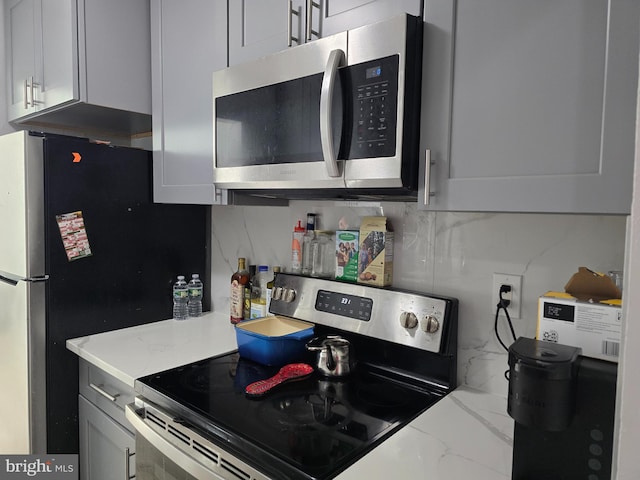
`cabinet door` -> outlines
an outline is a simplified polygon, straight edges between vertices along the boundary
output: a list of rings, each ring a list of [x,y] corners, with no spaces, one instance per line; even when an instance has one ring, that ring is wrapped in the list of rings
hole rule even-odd
[[[80,480],[120,480],[132,477],[135,473],[135,460],[132,456],[135,452],[135,436],[118,424],[110,417],[88,401],[83,396],[79,395],[79,404]]]
[[[29,0],[12,0],[5,3],[5,22],[7,47],[7,76],[9,97],[8,102],[8,117],[10,121],[78,98],[77,33],[77,8],[75,0],[52,2]]]
[[[154,180],[154,198],[155,202],[176,203],[212,204],[218,203],[213,183],[213,165],[212,72],[227,66],[226,42],[227,32],[226,0],[191,0],[180,2],[169,0],[151,0],[152,68],[152,113]]]
[[[408,13],[415,16],[422,16],[423,0],[323,0],[323,7],[319,13],[321,17],[321,33],[325,36],[366,25],[378,22],[403,13]],[[316,11],[312,11],[312,16],[316,16]]]
[[[40,5],[41,25],[41,40],[36,46],[36,83],[34,87],[35,107],[38,111],[54,106],[58,106],[70,101],[79,99],[78,56],[77,5],[75,0],[65,0],[53,2],[47,1],[36,2]]]
[[[350,29],[369,24],[406,12],[418,16],[422,15],[422,0],[316,0],[312,2],[308,0],[242,0],[229,3],[229,64],[233,65],[245,62],[293,46]]]
[[[423,175],[425,151],[431,150],[431,175],[430,196],[420,191],[419,200],[431,199],[429,207],[438,210],[603,213],[629,213],[632,189],[636,94],[638,67],[638,25],[639,3],[634,0],[549,0],[534,2],[527,0],[432,0],[426,3],[425,23],[421,141]]]
[[[229,42],[229,64],[233,65],[241,63],[287,48],[289,44],[289,22],[291,22],[291,35],[297,39],[292,41],[292,45],[303,43],[305,18],[304,0],[296,0],[291,3],[287,0],[238,0],[229,3],[229,30],[228,34]]]
[[[78,29],[83,34],[84,41],[80,43],[79,68],[85,74],[80,77],[80,98],[88,103],[151,116],[151,85],[150,8],[148,0],[142,1],[120,0],[82,0],[79,15]]]
[[[12,120],[35,111],[31,101],[30,92],[30,79],[35,76],[36,34],[36,13],[34,0],[8,0],[4,2],[6,57],[6,68],[8,119]]]

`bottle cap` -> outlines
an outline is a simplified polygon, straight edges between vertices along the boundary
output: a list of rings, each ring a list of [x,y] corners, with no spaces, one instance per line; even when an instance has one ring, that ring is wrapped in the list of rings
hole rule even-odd
[[[268,271],[269,267],[266,265],[261,265],[258,267],[258,271],[260,272],[264,272]]]
[[[192,274],[192,278],[197,279],[199,278],[199,274]]]
[[[294,227],[294,232],[305,232],[305,228],[302,226],[301,221],[302,220],[298,220],[298,224]]]
[[[307,213],[307,225],[306,230],[309,231],[315,230],[316,218],[316,214],[314,213]]]

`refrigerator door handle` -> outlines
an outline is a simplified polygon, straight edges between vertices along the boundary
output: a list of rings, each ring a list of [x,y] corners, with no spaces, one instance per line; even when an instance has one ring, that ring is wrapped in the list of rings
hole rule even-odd
[[[0,280],[13,286],[16,286],[19,281],[32,282],[41,282],[45,281],[49,279],[49,275],[45,274],[31,277],[24,277],[0,270]]]

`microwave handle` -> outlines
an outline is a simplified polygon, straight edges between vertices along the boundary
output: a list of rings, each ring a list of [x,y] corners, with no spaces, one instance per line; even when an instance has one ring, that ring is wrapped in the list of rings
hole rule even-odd
[[[320,100],[320,131],[323,156],[328,175],[331,177],[339,177],[340,173],[334,147],[332,127],[331,121],[332,117],[332,101],[335,83],[338,73],[338,67],[344,62],[345,54],[341,49],[331,50],[326,66],[322,82]]]

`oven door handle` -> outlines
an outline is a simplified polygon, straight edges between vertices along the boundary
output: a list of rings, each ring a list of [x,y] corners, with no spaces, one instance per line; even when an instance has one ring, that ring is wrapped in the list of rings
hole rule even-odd
[[[340,170],[338,165],[336,152],[334,146],[332,126],[333,106],[333,94],[336,81],[338,77],[338,67],[344,63],[345,55],[342,50],[337,49],[330,52],[323,77],[321,88],[320,103],[320,128],[321,144],[325,165],[327,172],[330,177],[340,177]]]
[[[125,406],[125,418],[132,424],[137,434],[143,437],[163,454],[189,474],[200,480],[225,480],[219,476],[190,456],[177,448],[146,424],[136,410],[135,404],[129,404]]]

